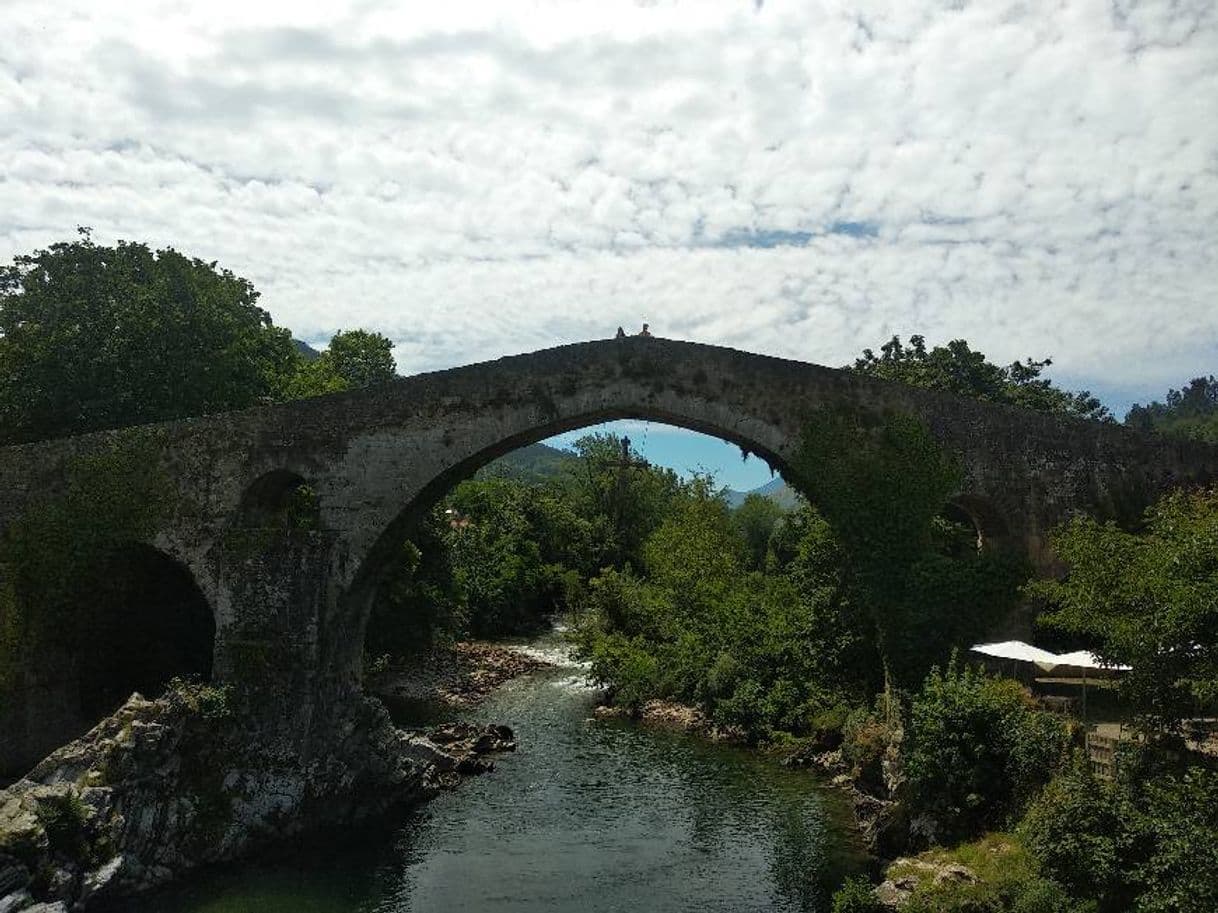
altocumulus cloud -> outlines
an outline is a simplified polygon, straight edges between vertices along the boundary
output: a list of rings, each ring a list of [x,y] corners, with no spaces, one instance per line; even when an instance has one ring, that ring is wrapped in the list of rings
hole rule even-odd
[[[216,260],[256,282],[276,320],[315,342],[357,324],[383,330],[397,341],[399,366],[405,373],[608,334],[646,319],[662,334],[837,364],[895,332],[968,338],[998,359],[1053,354],[1060,378],[1124,396],[1155,394],[1218,361],[1218,116],[1218,8],[1209,0],[1028,0],[1024,2],[571,2],[462,3],[64,2],[8,0],[0,10],[0,251],[4,260],[91,224],[100,239],[137,238]]]

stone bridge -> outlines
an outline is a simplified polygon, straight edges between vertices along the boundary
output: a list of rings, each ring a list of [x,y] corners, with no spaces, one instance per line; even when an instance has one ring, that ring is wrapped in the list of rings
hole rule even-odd
[[[520,446],[593,423],[626,418],[653,420],[715,435],[758,455],[781,473],[794,453],[809,413],[824,406],[874,414],[905,412],[922,417],[944,445],[962,457],[966,481],[956,503],[975,521],[982,539],[1020,549],[1042,570],[1053,569],[1045,532],[1072,510],[1126,516],[1172,485],[1218,478],[1218,448],[1140,435],[1122,427],[1048,416],[898,385],[820,366],[691,343],[635,337],[573,345],[403,379],[372,389],[152,426],[144,430],[148,461],[160,468],[172,492],[155,535],[141,545],[146,560],[164,564],[153,592],[184,586],[206,617],[203,671],[256,695],[266,718],[303,758],[327,743],[342,709],[360,689],[363,636],[379,571],[405,529],[454,484],[482,465]],[[81,657],[53,656],[26,675],[9,707],[0,707],[0,771],[14,772],[91,725]],[[62,494],[82,456],[105,451],[136,432],[127,429],[0,449],[0,532],[30,508]],[[317,495],[312,528],[271,535],[262,528],[306,483]]]

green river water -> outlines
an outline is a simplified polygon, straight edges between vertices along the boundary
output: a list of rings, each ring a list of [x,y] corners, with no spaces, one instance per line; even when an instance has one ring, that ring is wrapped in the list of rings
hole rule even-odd
[[[520,750],[499,758],[495,770],[425,804],[374,826],[325,834],[258,860],[197,875],[178,888],[151,897],[131,909],[151,913],[421,913],[425,911],[558,911],[562,913],[673,911],[826,911],[834,886],[863,863],[844,800],[805,772],[789,770],[760,754],[623,723],[590,721],[596,697],[555,640],[533,645],[560,666],[510,682],[468,717],[512,725]]]

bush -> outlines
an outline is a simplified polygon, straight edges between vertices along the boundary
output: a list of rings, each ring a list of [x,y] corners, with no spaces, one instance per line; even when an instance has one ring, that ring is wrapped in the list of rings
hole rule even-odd
[[[891,746],[900,741],[900,718],[887,719],[888,715],[874,710],[859,708],[849,714],[843,727],[842,757],[855,771],[859,786],[874,793],[885,793],[883,762]],[[881,696],[876,705],[882,705],[886,700]]]
[[[855,877],[847,880],[835,893],[832,900],[832,913],[883,913],[884,908],[876,898],[872,886],[865,878]]]
[[[989,677],[979,670],[958,668],[954,659],[944,673],[934,668],[912,703],[906,768],[914,813],[928,814],[940,829],[937,837],[950,839],[969,836],[1012,819],[1060,765],[1069,736],[1060,719],[1036,709],[1029,692],[1015,681]]]
[[[1081,762],[1054,779],[1031,807],[1020,828],[1022,837],[1044,873],[1065,885],[1075,896],[1095,898],[1101,911],[1137,910],[1141,913],[1196,913],[1218,909],[1218,828],[1218,772],[1199,767],[1116,784],[1099,782]]]
[[[1131,836],[1128,831],[1130,809],[1123,806],[1123,797],[1117,787],[1094,778],[1083,759],[1077,759],[1069,769],[1052,780],[1030,808],[1019,828],[1021,838],[1046,875],[1064,884],[1075,896],[1095,898],[1101,902],[1101,910],[1126,908],[1133,889],[1127,880],[1130,867]]]

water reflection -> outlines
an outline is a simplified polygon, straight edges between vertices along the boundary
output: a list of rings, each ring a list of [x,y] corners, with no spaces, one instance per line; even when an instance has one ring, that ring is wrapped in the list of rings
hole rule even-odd
[[[833,886],[861,862],[857,848],[845,834],[845,810],[839,797],[816,788],[808,774],[786,770],[754,754],[685,737],[590,721],[593,695],[575,686],[571,669],[559,669],[509,685],[474,715],[509,722],[517,729],[522,751],[503,759],[495,771],[386,826],[362,828],[358,834],[338,833],[260,862],[201,876],[185,888],[156,898],[141,909],[148,913],[277,913],[289,911],[403,913],[444,910],[513,911],[536,910],[575,911],[823,911]]]

